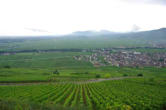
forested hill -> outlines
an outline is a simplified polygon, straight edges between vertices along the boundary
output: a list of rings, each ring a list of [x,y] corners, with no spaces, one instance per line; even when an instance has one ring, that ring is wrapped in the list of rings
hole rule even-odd
[[[96,32],[97,31],[81,31],[75,32],[72,34],[71,35],[78,37],[100,37],[98,36],[103,37],[116,38],[131,39],[141,40],[152,41],[156,42],[157,41],[162,41],[164,40],[165,42],[166,38],[166,28],[161,28],[161,29],[146,31],[135,32],[121,33],[112,32],[104,30]]]
[[[63,36],[42,36],[38,37],[30,36],[25,36],[18,38],[17,36],[9,38],[1,36],[0,39],[0,49],[1,51],[6,50],[20,50],[45,49],[81,49],[98,48],[102,48],[121,47],[143,47],[147,46],[152,47],[150,46],[157,47],[166,47],[166,28],[160,28],[162,29],[155,30],[138,32],[122,33],[117,33],[104,30],[99,32],[93,31],[83,31],[75,32],[71,34]]]
[[[162,29],[148,31],[138,32],[132,33],[128,33],[121,36],[124,36],[124,38],[127,37],[133,39],[143,40],[155,42],[162,42],[163,40],[166,41],[166,28],[160,28]]]

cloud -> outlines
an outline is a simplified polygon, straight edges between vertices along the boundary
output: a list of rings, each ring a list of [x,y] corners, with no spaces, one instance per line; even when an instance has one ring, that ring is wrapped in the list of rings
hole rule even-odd
[[[148,4],[149,3],[156,4],[166,5],[166,0],[146,0]]]
[[[160,4],[165,4],[166,0],[0,0],[0,35],[48,35],[67,34],[76,31],[97,30],[108,30],[118,32],[126,32],[131,31],[133,25],[135,24],[141,27],[141,31],[144,30],[148,30],[160,28],[166,26],[166,21],[165,23],[166,16],[165,12],[166,6]]]
[[[162,5],[166,5],[166,0],[120,0],[122,1],[132,3],[136,3],[147,4],[151,4]]]
[[[39,29],[31,28],[25,28],[23,29],[35,32],[49,32],[46,30]]]
[[[141,29],[138,25],[134,24],[132,27],[132,31],[131,29],[132,32],[136,32],[140,30]]]

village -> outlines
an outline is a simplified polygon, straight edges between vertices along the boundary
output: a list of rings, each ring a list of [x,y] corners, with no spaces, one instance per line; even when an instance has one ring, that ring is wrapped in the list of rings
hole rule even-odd
[[[93,51],[91,55],[86,55],[74,56],[74,59],[77,60],[90,62],[96,67],[110,65],[120,67],[126,66],[131,67],[166,67],[166,53],[162,52],[163,53],[143,53],[141,52],[121,50],[116,52],[113,52],[109,50],[99,49],[101,50],[91,50]]]

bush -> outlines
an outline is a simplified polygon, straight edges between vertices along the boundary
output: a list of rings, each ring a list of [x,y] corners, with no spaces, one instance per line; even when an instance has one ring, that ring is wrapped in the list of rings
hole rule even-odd
[[[95,74],[97,75],[94,77],[99,78],[102,76],[100,74]]]
[[[4,66],[4,68],[9,68],[7,69],[12,68],[8,65],[5,65],[7,66]]]
[[[143,75],[144,74],[140,73],[136,75],[142,77]]]
[[[128,76],[128,74],[123,74],[124,77]]]
[[[112,76],[110,74],[106,74],[105,73],[104,78],[110,78]]]
[[[58,70],[56,70],[52,73],[55,74],[59,75],[60,74]]]

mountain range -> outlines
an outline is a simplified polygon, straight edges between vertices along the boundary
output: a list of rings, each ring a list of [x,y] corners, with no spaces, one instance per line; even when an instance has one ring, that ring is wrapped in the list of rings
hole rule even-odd
[[[122,47],[145,47],[149,46],[156,47],[162,47],[166,48],[166,28],[162,28],[160,29],[152,30],[148,31],[134,32],[123,33],[113,32],[105,30],[99,31],[80,31],[74,32],[70,34],[61,36],[41,36],[39,37],[29,36],[17,38],[17,36],[11,38],[7,38],[5,37],[0,39],[0,50],[18,50],[37,49],[71,49],[75,48],[79,49],[100,48]]]

